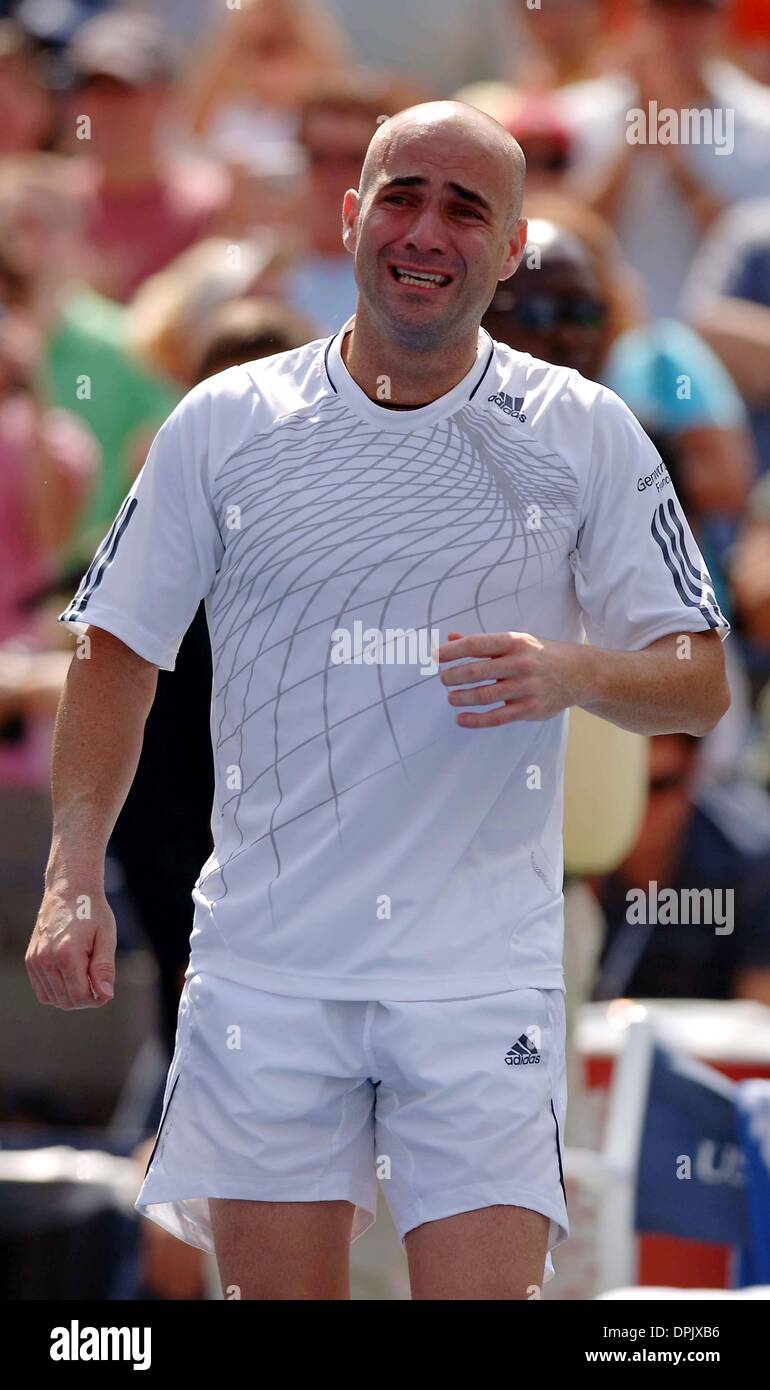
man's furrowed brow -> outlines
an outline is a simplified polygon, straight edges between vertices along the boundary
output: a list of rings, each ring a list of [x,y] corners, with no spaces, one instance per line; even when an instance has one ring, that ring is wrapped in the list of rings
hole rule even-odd
[[[491,214],[492,208],[488,201],[479,193],[453,181],[449,181],[446,186],[464,200]],[[386,191],[398,187],[423,187],[428,185],[429,181],[425,176],[417,175],[392,177],[382,185],[381,191]]]
[[[466,188],[456,182],[450,181],[449,186],[458,196],[490,213],[492,212],[492,208],[488,202],[480,193]]]
[[[410,187],[423,186],[427,185],[428,181],[424,176],[412,175],[414,176],[397,176],[387,180],[382,185],[382,190],[387,190],[396,187]]]

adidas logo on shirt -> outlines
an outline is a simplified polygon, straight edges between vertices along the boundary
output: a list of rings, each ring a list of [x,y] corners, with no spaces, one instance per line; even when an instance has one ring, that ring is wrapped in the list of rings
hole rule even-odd
[[[521,411],[524,404],[524,397],[517,397],[513,398],[506,393],[498,393],[488,397],[488,401],[494,403],[506,414],[522,422],[526,422],[526,415]]]
[[[541,1054],[535,1045],[529,1038],[526,1033],[522,1034],[506,1055],[504,1061],[509,1065],[516,1065],[539,1064],[541,1060]]]

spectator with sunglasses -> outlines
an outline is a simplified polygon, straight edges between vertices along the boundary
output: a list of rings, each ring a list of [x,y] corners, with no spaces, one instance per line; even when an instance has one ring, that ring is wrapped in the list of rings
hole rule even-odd
[[[575,368],[591,380],[599,377],[605,349],[608,306],[587,254],[572,233],[545,219],[532,218],[529,224],[527,254],[515,278],[500,283],[482,323],[492,337],[544,361]]]
[[[626,401],[648,431],[674,441],[681,466],[683,489],[695,516],[717,524],[717,544],[727,545],[732,533],[718,524],[741,515],[756,471],[754,451],[747,430],[746,411],[736,387],[714,353],[693,330],[671,319],[644,323],[641,305],[628,287],[632,282],[611,234],[599,220],[566,201],[551,198],[532,204],[526,257],[515,279],[500,284],[483,321],[492,336],[537,358],[577,369],[582,375],[608,385]]]

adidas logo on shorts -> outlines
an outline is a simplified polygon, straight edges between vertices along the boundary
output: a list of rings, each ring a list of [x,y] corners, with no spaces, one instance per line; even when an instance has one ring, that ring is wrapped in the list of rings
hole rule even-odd
[[[509,1065],[516,1065],[539,1064],[541,1060],[541,1055],[534,1043],[529,1038],[526,1033],[522,1034],[505,1056],[505,1062]]]

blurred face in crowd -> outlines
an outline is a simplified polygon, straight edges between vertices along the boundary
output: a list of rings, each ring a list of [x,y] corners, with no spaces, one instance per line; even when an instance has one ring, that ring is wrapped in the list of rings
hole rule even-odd
[[[309,214],[314,241],[318,249],[331,254],[343,253],[339,228],[339,211],[346,190],[358,182],[366,153],[372,134],[373,118],[361,112],[320,108],[309,114],[305,122],[303,143],[308,163],[307,185],[309,201]]]
[[[235,40],[229,76],[264,103],[281,108],[294,108],[300,105],[321,75],[337,66],[334,44],[325,30],[319,31],[315,14],[305,12],[303,7],[285,0],[256,0],[238,13],[238,25],[233,31]],[[341,49],[340,58],[345,56]]]
[[[657,860],[664,861],[673,847],[679,843],[692,815],[692,791],[696,760],[697,746],[685,737],[669,734],[653,736],[649,742],[648,799],[645,814],[636,844],[624,863],[624,869],[632,878],[638,873],[643,877]]]
[[[50,96],[40,81],[34,66],[28,58],[15,54],[0,57],[0,155],[26,152],[42,148],[51,130],[53,113]]]
[[[538,221],[531,223],[527,254],[514,279],[498,290],[483,320],[483,325],[495,339],[539,359],[561,366],[575,368],[591,380],[598,376],[605,351],[605,334],[607,307],[588,257],[574,237],[560,231],[553,224]],[[534,259],[535,249],[539,252],[539,269]]]
[[[7,395],[34,385],[41,345],[39,333],[26,311],[25,301],[28,295],[28,287],[25,277],[0,260],[0,401],[4,400]]]
[[[83,221],[83,205],[82,192],[77,182],[68,180],[66,167],[59,181],[20,173],[0,181],[0,244],[20,273],[27,277],[36,299],[45,286],[58,283],[77,272],[79,257],[78,250]],[[57,160],[58,156],[39,156],[46,159]]]
[[[90,139],[75,142],[78,153],[87,153],[101,160],[112,162],[124,158],[134,162],[138,153],[146,153],[154,149],[157,127],[167,108],[171,91],[166,83],[156,83],[143,86],[134,86],[106,75],[95,75],[79,87],[69,98],[71,129],[75,129],[77,117],[85,114],[91,118]]]
[[[318,76],[318,66],[303,46],[299,46],[293,34],[276,25],[271,31],[260,30],[246,37],[238,58],[241,68],[247,71],[261,100],[269,105],[294,107],[302,100],[311,83]]]
[[[541,193],[549,193],[558,191],[569,168],[569,157],[559,141],[545,134],[536,134],[520,141],[525,154],[527,169],[527,196],[531,198]]]
[[[372,323],[393,341],[419,351],[432,351],[476,328],[499,280],[512,274],[523,252],[527,225],[519,216],[524,163],[518,145],[494,121],[456,103],[430,103],[400,114],[380,127],[367,155],[360,191],[348,190],[343,205],[344,244],[354,254],[359,297]]]
[[[648,26],[652,29],[664,50],[675,55],[678,60],[697,66],[713,53],[718,44],[723,24],[723,7],[708,0],[643,0],[643,9]]]
[[[534,9],[516,0],[512,0],[512,6],[517,17],[521,17],[531,38],[558,62],[568,63],[577,51],[581,51],[592,39],[600,34],[605,6],[601,0],[549,0]]]

